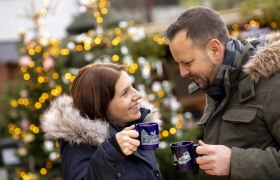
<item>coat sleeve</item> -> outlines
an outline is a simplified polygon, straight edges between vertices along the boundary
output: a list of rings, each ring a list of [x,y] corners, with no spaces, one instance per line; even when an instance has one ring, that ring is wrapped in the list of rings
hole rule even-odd
[[[273,147],[267,147],[265,150],[253,148],[249,149],[234,148],[232,149],[231,170],[231,180],[254,179],[264,179],[279,180],[280,178],[280,125],[280,111],[279,107],[280,93],[280,78],[270,87],[266,87],[269,88],[263,108],[264,119],[271,134],[274,138],[277,144]]]
[[[122,154],[106,139],[97,149],[91,158],[88,169],[86,179],[90,180],[95,179],[116,179],[118,175],[118,163],[126,157]]]

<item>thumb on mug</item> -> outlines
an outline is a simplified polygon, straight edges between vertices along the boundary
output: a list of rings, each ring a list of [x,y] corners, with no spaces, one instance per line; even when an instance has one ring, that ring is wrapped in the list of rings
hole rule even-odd
[[[124,131],[133,130],[135,129],[135,125],[131,125],[131,126],[126,127],[123,129]]]

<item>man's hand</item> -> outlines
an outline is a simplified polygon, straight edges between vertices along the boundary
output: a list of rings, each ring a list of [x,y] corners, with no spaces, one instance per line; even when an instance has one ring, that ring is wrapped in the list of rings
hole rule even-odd
[[[198,144],[200,145],[196,148],[196,150],[197,154],[202,156],[197,157],[196,161],[200,168],[200,169],[204,170],[207,174],[211,175],[222,176],[229,175],[230,173],[230,167],[231,153],[231,149],[223,145],[209,145],[204,143],[203,141],[199,140]]]

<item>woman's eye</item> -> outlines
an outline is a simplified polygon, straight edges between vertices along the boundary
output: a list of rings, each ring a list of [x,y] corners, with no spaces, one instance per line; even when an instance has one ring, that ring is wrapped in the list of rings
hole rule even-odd
[[[127,90],[125,90],[124,92],[123,90],[122,96],[125,96],[127,94]]]

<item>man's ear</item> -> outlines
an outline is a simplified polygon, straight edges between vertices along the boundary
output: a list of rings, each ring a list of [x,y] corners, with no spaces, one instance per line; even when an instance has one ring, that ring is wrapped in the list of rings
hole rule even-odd
[[[215,39],[211,39],[208,44],[207,47],[209,53],[210,51],[210,55],[216,59],[217,60],[223,59],[224,54],[222,53],[224,52],[223,48],[224,50],[223,46],[219,40]]]

